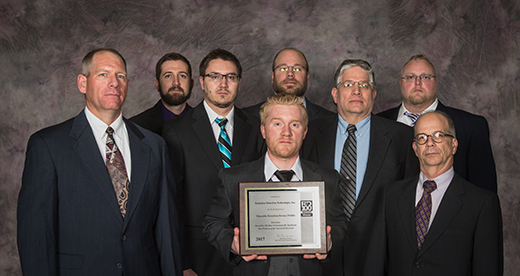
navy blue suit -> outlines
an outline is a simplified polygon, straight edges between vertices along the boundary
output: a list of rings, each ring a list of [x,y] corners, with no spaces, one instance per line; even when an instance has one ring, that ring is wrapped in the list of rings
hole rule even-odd
[[[79,115],[65,122],[39,131],[31,136],[28,144],[20,194],[18,202],[18,245],[23,275],[126,275],[182,275],[178,234],[178,215],[174,202],[175,185],[165,143],[159,136],[125,120],[131,150],[132,168],[126,218],[121,215],[112,183],[90,126],[83,110]]]
[[[476,115],[457,109],[445,106],[439,100],[437,110],[448,114],[454,123],[456,131],[456,135],[459,145],[456,153],[454,156],[454,169],[457,174],[471,183],[488,190],[497,193],[497,174],[489,137],[490,136],[488,123],[484,117]],[[397,120],[400,104],[399,106],[377,114],[378,115],[393,120]]]

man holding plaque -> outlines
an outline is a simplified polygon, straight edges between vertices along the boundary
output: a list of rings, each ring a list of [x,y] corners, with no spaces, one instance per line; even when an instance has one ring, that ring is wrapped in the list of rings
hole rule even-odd
[[[269,98],[260,110],[261,124],[261,132],[267,146],[267,152],[265,156],[253,162],[221,170],[219,174],[221,181],[209,210],[203,222],[204,232],[209,242],[216,247],[230,264],[234,265],[234,275],[323,275],[319,261],[326,258],[328,254],[282,255],[257,255],[239,256],[239,242],[240,234],[238,226],[239,220],[239,183],[243,182],[310,181],[325,181],[325,199],[327,210],[326,221],[337,223],[332,226],[339,229],[343,225],[342,218],[341,200],[339,196],[339,176],[336,171],[300,159],[299,151],[307,132],[307,114],[301,98],[290,94],[281,93]],[[327,226],[327,243],[326,250],[330,249],[331,240],[330,227]]]

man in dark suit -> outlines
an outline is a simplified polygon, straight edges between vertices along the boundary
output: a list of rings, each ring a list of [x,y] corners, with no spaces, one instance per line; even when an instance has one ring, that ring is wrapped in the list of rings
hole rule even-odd
[[[490,134],[488,124],[484,117],[476,115],[457,109],[443,105],[436,97],[436,73],[433,65],[425,55],[417,55],[411,57],[404,66],[401,73],[400,84],[403,101],[401,105],[378,114],[380,116],[412,126],[414,121],[421,115],[429,111],[438,110],[447,113],[453,120],[457,129],[458,139],[460,145],[454,158],[454,168],[458,175],[476,185],[496,193],[497,191],[497,178],[495,164],[489,138]]]
[[[421,171],[419,175],[389,185],[385,191],[384,226],[379,228],[384,230],[385,247],[377,246],[371,256],[383,253],[387,261],[371,261],[372,269],[387,264],[384,273],[375,272],[370,275],[394,275],[398,276],[417,275],[483,275],[490,276],[503,274],[503,250],[501,210],[498,195],[478,187],[459,177],[453,167],[453,157],[460,143],[456,140],[455,127],[448,115],[438,111],[434,111],[422,115],[415,124],[415,136],[413,148],[419,159]]]
[[[226,169],[220,171],[219,175],[221,182],[204,221],[204,232],[210,243],[214,245],[226,260],[235,266],[234,275],[256,275],[260,276],[275,275],[303,275],[316,276],[323,275],[319,260],[325,259],[327,254],[317,254],[275,256],[257,255],[239,256],[239,230],[238,183],[243,182],[288,181],[325,181],[325,188],[327,215],[327,223],[332,224],[334,228],[340,228],[344,223],[338,189],[339,175],[335,171],[301,159],[298,154],[307,130],[307,114],[301,98],[290,94],[282,93],[269,98],[260,112],[261,120],[261,131],[267,145],[267,154],[256,161]],[[330,246],[330,226],[327,226],[328,243]],[[283,177],[283,173],[288,173],[288,176]]]
[[[312,120],[309,125],[309,132],[302,148],[303,158],[337,170],[341,175],[346,191],[344,196],[351,199],[343,204],[349,208],[345,215],[350,222],[342,246],[334,245],[331,262],[323,263],[325,275],[362,275],[370,233],[377,215],[382,209],[383,189],[389,182],[413,175],[418,172],[418,163],[410,146],[413,137],[412,128],[371,114],[376,94],[375,76],[372,68],[368,62],[361,60],[346,60],[337,69],[335,75],[336,86],[332,90],[332,95],[339,114]],[[354,154],[349,156],[352,151],[349,145],[353,142]],[[352,132],[351,142],[347,140]]]
[[[63,123],[38,131],[29,140],[18,205],[18,245],[23,275],[182,275],[178,231],[178,216],[174,200],[175,185],[164,141],[156,134],[135,125],[122,117],[121,108],[127,95],[128,85],[125,59],[114,49],[102,48],[89,52],[83,60],[81,74],[77,77],[78,89],[85,95],[86,107],[79,115]]]
[[[164,123],[163,135],[169,148],[175,179],[180,189],[178,193],[182,208],[181,215],[184,231],[183,240],[183,257],[185,273],[195,273],[199,275],[230,275],[231,267],[207,241],[202,232],[202,222],[212,198],[216,192],[219,181],[217,172],[222,168],[236,165],[258,159],[263,152],[264,144],[260,134],[259,120],[235,107],[234,102],[239,89],[241,77],[241,67],[237,58],[229,52],[221,49],[217,49],[210,52],[202,61],[200,65],[200,79],[201,87],[204,92],[204,101],[178,118]]]
[[[154,83],[157,90],[160,94],[161,98],[153,107],[129,119],[139,125],[162,136],[163,122],[181,115],[191,108],[186,102],[190,97],[193,84],[191,65],[187,59],[180,54],[172,52],[164,55],[157,63],[155,71],[156,77]]]
[[[305,94],[310,76],[309,66],[305,55],[300,51],[294,48],[285,48],[277,53],[273,61],[271,74],[273,87],[275,94],[284,93],[293,94],[302,98],[307,111],[309,120],[333,114],[333,112],[311,102],[305,97]],[[264,102],[242,109],[258,117],[261,106]]]

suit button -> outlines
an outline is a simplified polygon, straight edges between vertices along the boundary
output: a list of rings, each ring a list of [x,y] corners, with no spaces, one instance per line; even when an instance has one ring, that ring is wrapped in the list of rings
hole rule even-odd
[[[122,238],[123,242],[124,241],[127,239],[126,235],[123,235]]]
[[[117,268],[121,269],[123,267],[122,263],[117,263],[116,267],[117,265]]]
[[[421,268],[421,265],[418,261],[417,263],[416,261],[415,266],[417,269]]]
[[[290,257],[289,262],[292,263],[293,261],[292,257],[291,259]]]

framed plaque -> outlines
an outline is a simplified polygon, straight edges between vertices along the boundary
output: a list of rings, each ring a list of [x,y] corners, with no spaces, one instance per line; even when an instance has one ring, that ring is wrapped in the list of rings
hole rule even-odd
[[[254,254],[265,255],[303,254],[327,253],[326,242],[326,214],[324,189],[325,185],[324,181],[310,182],[253,182],[239,183],[240,237],[240,255],[250,255]]]

